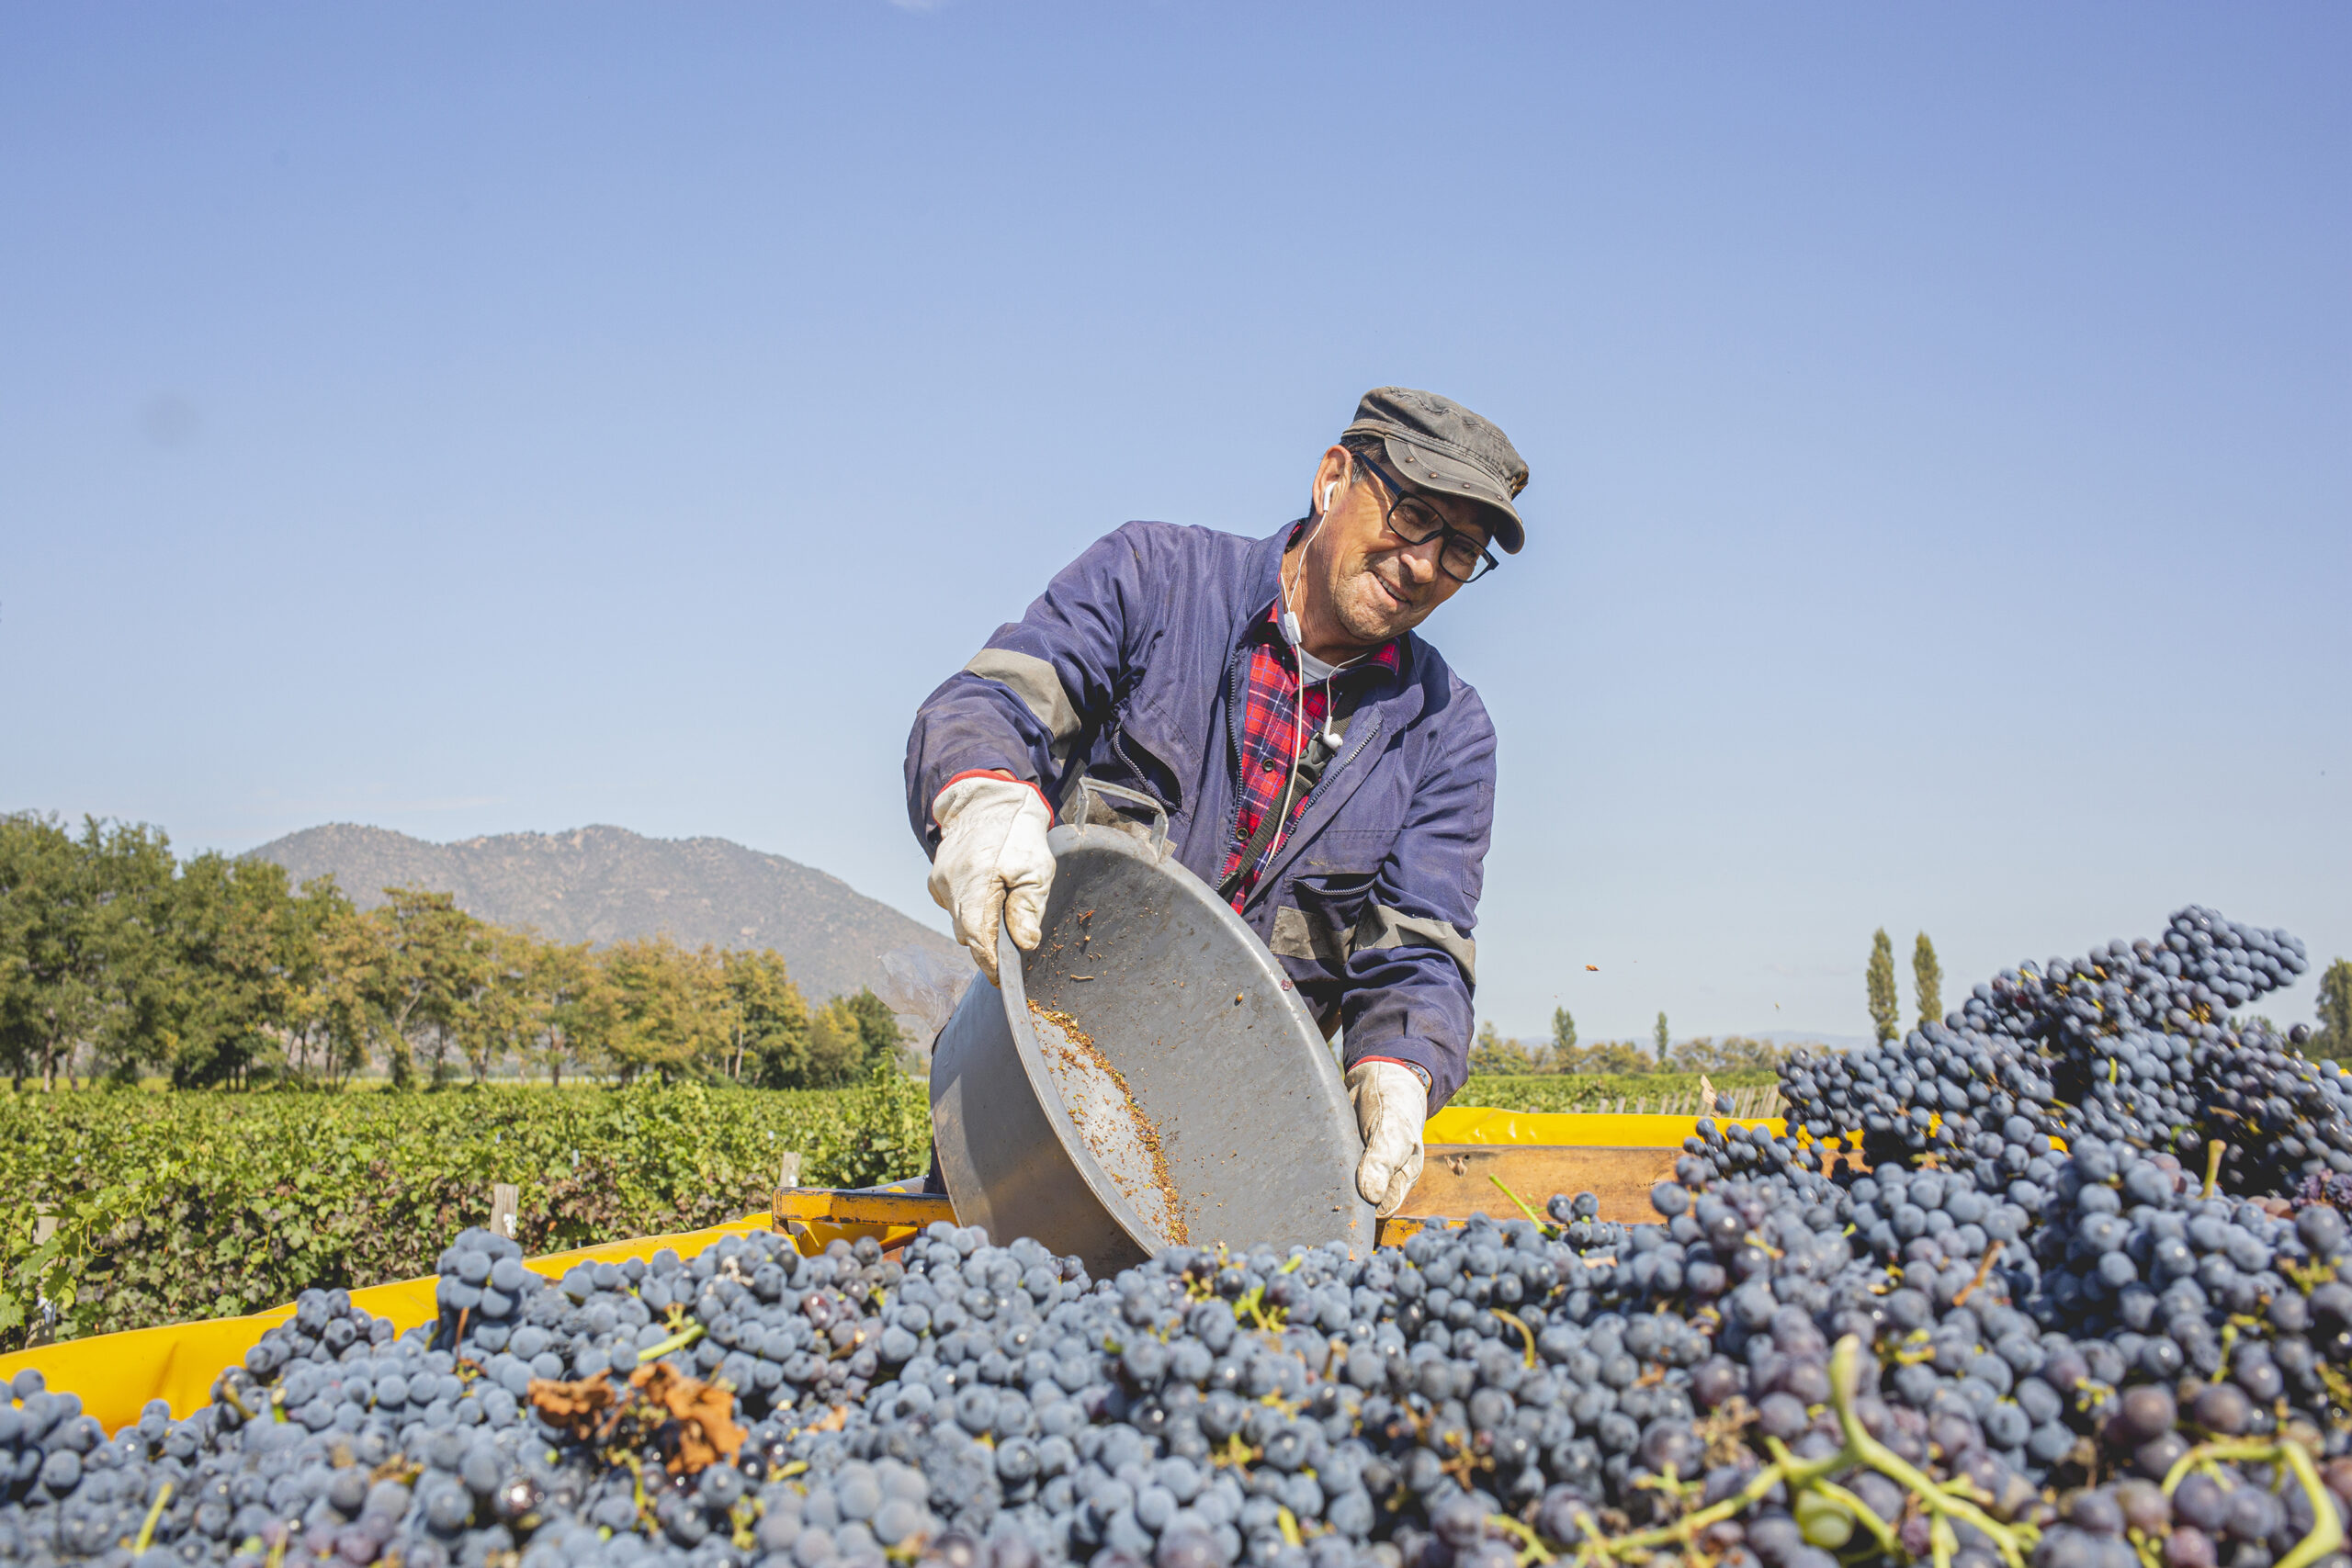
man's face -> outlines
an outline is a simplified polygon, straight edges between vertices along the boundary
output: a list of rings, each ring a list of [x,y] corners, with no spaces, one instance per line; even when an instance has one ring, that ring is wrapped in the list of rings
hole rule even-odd
[[[1306,550],[1301,585],[1303,592],[1321,600],[1329,620],[1344,641],[1360,649],[1374,648],[1418,626],[1464,585],[1438,565],[1443,535],[1413,546],[1387,527],[1386,518],[1394,491],[1364,468],[1363,460],[1336,446],[1325,454],[1313,491],[1318,500],[1328,483],[1339,482],[1328,517]],[[1449,524],[1485,547],[1488,535],[1474,503],[1457,497],[1423,497]]]

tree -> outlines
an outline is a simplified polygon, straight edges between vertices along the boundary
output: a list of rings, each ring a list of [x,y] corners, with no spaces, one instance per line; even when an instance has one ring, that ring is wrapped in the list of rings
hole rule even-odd
[[[551,1085],[560,1088],[566,1066],[585,1065],[596,1032],[596,1021],[610,1015],[611,1009],[604,993],[606,982],[587,942],[571,945],[541,943],[534,951],[530,983],[537,1006],[538,1031],[526,1059],[535,1060],[548,1072]]]
[[[2339,957],[2323,973],[2319,982],[2316,1012],[2319,1026],[2311,1043],[2310,1054],[2314,1057],[2342,1062],[2352,1058],[2352,962]]]
[[[54,818],[25,812],[0,818],[0,1058],[17,1089],[33,1073],[52,1089],[62,1068],[70,1082],[76,1056],[86,1045],[109,1064],[133,1063],[153,1049],[154,1010],[166,990],[160,980],[174,866],[166,838],[156,829],[86,818],[77,840]]]
[[[99,1011],[85,1043],[94,1054],[93,1069],[107,1069],[120,1078],[135,1078],[141,1064],[164,1060],[166,1043],[162,1037],[180,970],[174,949],[175,863],[166,836],[158,829],[129,824],[104,825],[87,818],[79,849],[87,864],[98,904],[91,926],[99,972]],[[71,1077],[72,1047],[61,1062]]]
[[[797,1088],[832,1088],[854,1082],[861,1074],[865,1048],[856,1015],[851,1011],[844,998],[837,998],[812,1015],[799,1071]]]
[[[1899,1033],[1899,999],[1897,995],[1891,942],[1884,930],[1881,928],[1874,934],[1872,950],[1867,971],[1868,1005],[1876,1040],[1883,1043],[1896,1038]]]
[[[92,889],[86,889],[82,859],[72,838],[54,818],[26,812],[0,818],[0,1053],[17,1092],[30,1075],[51,1080],[56,1056],[67,1042],[80,1039],[96,1021],[103,985],[100,958],[91,928]]]
[[[1577,1040],[1575,1021],[1567,1009],[1556,1007],[1552,1021],[1552,1044],[1555,1061],[1563,1062],[1572,1059],[1577,1048]]]
[[[1476,1073],[1512,1075],[1538,1074],[1549,1070],[1550,1065],[1541,1054],[1542,1048],[1532,1052],[1515,1040],[1504,1039],[1493,1021],[1487,1020],[1480,1026],[1469,1056],[1469,1068]]]
[[[550,1004],[540,991],[537,956],[542,945],[531,933],[483,925],[474,934],[481,964],[481,983],[463,1019],[461,1034],[466,1058],[476,1084],[486,1079],[495,1064],[510,1055],[526,1060],[542,1036]]]
[[[732,1008],[714,948],[688,953],[665,935],[617,942],[599,956],[606,985],[597,993],[605,1007],[599,1043],[627,1081],[650,1071],[668,1084],[723,1059],[733,1029]]]
[[[409,989],[400,977],[404,958],[393,948],[397,931],[383,908],[361,913],[336,896],[339,907],[323,912],[319,977],[307,1005],[324,1036],[325,1068],[331,1082],[364,1068],[381,1048],[392,1086],[404,1089],[413,1084],[413,1060],[399,1025],[412,1005]]]
[[[730,951],[721,955],[722,975],[733,1004],[731,1033],[725,1070],[730,1079],[742,1082],[748,1066],[752,1082],[768,1087],[794,1087],[803,1069],[810,1026],[809,1012],[780,954],[770,949]]]
[[[1717,1073],[1773,1068],[1792,1055],[1792,1049],[1741,1036],[1728,1036],[1719,1043],[1706,1036],[1682,1042],[1675,1047],[1670,1065],[1675,1071]]]
[[[861,1047],[860,1076],[878,1066],[897,1065],[899,1052],[906,1043],[890,1009],[870,987],[863,987],[854,996],[847,998],[843,1004],[854,1022]]]
[[[1580,1050],[1574,1063],[1563,1064],[1561,1070],[1610,1075],[1639,1074],[1655,1070],[1657,1065],[1635,1041],[1604,1041]]]
[[[288,917],[293,931],[293,964],[287,977],[288,989],[283,1023],[286,1055],[290,1070],[297,1077],[313,1077],[331,1086],[366,1060],[364,1046],[356,1055],[342,1048],[343,1038],[335,1028],[341,976],[336,964],[341,935],[358,918],[330,874],[302,884],[290,901]]]
[[[174,1086],[246,1087],[255,1070],[282,1054],[295,1013],[299,976],[308,966],[305,927],[283,867],[263,860],[232,860],[209,852],[186,863],[173,889],[164,973],[168,976],[168,994],[154,1006],[162,1025],[157,1058],[168,1066]]]
[[[1940,997],[1941,972],[1933,946],[1927,933],[1921,931],[1917,935],[1913,962],[1919,1027],[1940,1022],[1943,1017],[1943,1008]]]
[[[396,1087],[408,1087],[414,1076],[413,1043],[420,1040],[428,1046],[432,1082],[437,1085],[445,1078],[449,1053],[460,1045],[477,994],[489,978],[490,957],[482,922],[455,907],[453,895],[413,888],[386,888],[388,902],[367,914],[379,943],[368,975],[367,1000],[378,1016],[391,1055],[391,1077]]]
[[[1653,1032],[1653,1039],[1655,1043],[1657,1066],[1663,1068],[1670,1054],[1670,1035],[1666,1013],[1662,1010],[1657,1014]]]

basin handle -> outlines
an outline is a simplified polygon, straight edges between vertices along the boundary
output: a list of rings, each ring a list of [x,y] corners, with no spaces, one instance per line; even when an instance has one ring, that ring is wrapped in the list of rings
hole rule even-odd
[[[1082,793],[1112,797],[1120,804],[1147,809],[1152,816],[1152,849],[1155,859],[1164,858],[1168,839],[1168,819],[1165,808],[1157,799],[1140,791],[1096,780],[1091,776],[1081,775],[1078,783]],[[1079,823],[1082,827],[1091,822],[1091,811],[1089,807],[1081,810]]]

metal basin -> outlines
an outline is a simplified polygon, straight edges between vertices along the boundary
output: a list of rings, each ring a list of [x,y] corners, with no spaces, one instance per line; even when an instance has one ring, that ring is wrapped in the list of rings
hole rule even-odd
[[[1164,817],[1148,832],[1118,819],[1105,796],[1157,809],[1148,799],[1088,781],[1080,818],[1049,834],[1057,866],[1038,952],[1024,955],[1000,931],[1001,988],[974,981],[935,1044],[930,1084],[935,1147],[956,1216],[1002,1240],[1029,1235],[1059,1254],[1078,1254],[1098,1276],[1139,1261],[1174,1241],[1241,1247],[1341,1239],[1369,1249],[1375,1237],[1374,1210],[1356,1194],[1352,1175],[1363,1147],[1335,1057],[1277,962],[1232,908],[1166,852]]]

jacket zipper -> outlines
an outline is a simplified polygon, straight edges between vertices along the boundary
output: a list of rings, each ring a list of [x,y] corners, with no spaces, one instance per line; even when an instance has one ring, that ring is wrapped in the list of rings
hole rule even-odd
[[[1338,771],[1342,771],[1361,751],[1381,727],[1374,714],[1361,735],[1354,733],[1359,727],[1351,723],[1349,748],[1328,764],[1317,779],[1316,787],[1319,787]],[[1245,904],[1245,908],[1255,904],[1279,879],[1270,874],[1273,863],[1271,855],[1265,868],[1261,870]],[[1285,833],[1279,836],[1272,852],[1275,856],[1296,842],[1293,837]],[[1308,796],[1301,799],[1299,814],[1303,818],[1306,801],[1312,795],[1311,789]]]
[[[1238,819],[1242,803],[1241,773],[1244,752],[1241,721],[1241,707],[1244,676],[1244,651],[1237,645],[1230,658],[1227,706],[1229,753],[1233,757],[1231,788],[1233,799],[1220,853],[1228,852],[1238,831]]]

